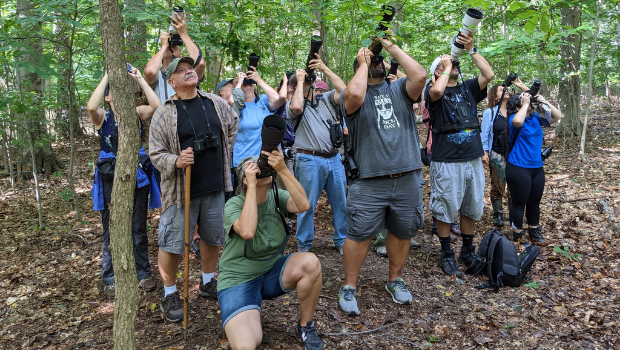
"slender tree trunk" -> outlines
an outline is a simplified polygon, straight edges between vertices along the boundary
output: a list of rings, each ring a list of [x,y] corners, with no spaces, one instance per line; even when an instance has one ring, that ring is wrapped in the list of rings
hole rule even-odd
[[[9,171],[11,186],[12,191],[15,192],[16,188],[15,187],[15,177],[11,158],[11,154],[8,139],[8,134],[9,126],[2,124],[2,130],[4,131],[2,135],[3,139],[3,145],[5,157],[5,166]]]
[[[129,49],[127,57],[128,62],[137,67],[143,67],[148,60],[147,45],[147,30],[145,21],[137,21],[134,19],[127,21],[126,38]],[[134,12],[145,12],[145,0],[126,0],[124,1],[127,13],[130,14]]]
[[[597,38],[599,33],[599,17],[601,4],[601,0],[597,0],[597,10],[595,20],[595,30],[592,43],[588,81],[588,94],[587,98],[586,105],[585,117],[583,123],[583,128],[581,136],[580,149],[579,153],[581,161],[586,161],[585,150],[585,145],[587,133],[587,127],[593,90],[592,86],[593,70],[594,60],[596,49]]]
[[[79,117],[79,114],[75,112],[72,86],[74,77],[72,68],[73,62],[73,44],[75,36],[75,26],[71,24],[71,31],[68,48],[68,61],[70,73],[67,80],[67,93],[69,109],[68,110],[70,145],[70,161],[68,175],[69,190],[73,199],[74,207],[76,214],[76,219],[81,222],[81,211],[79,197],[75,190],[74,180],[73,175],[74,175],[75,153],[76,144],[75,143],[76,129],[82,131],[78,122],[76,126],[76,121]],[[78,13],[77,7],[77,3],[76,1],[74,16],[77,17]]]
[[[563,65],[561,66],[560,75],[562,79],[559,86],[559,92],[558,96],[560,108],[564,116],[558,128],[557,133],[567,137],[573,137],[581,134],[582,129],[582,125],[580,117],[580,97],[581,93],[579,73],[580,69],[581,37],[579,34],[572,34],[567,37],[561,45],[561,54]],[[579,7],[571,7],[562,10],[562,24],[576,29],[580,25],[581,11]]]
[[[138,289],[132,242],[132,219],[134,190],[136,185],[136,174],[140,142],[138,117],[135,110],[135,103],[133,97],[133,82],[127,73],[121,22],[121,13],[117,0],[99,0],[101,35],[106,68],[110,78],[110,93],[114,102],[119,134],[119,142],[110,208],[111,215],[110,224],[110,236],[112,257],[116,285],[113,334],[114,350],[129,350],[136,349],[134,322],[138,305]]]

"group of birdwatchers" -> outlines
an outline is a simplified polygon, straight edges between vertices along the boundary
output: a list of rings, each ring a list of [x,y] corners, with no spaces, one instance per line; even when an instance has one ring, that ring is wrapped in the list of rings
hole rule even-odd
[[[377,253],[390,261],[385,289],[394,303],[408,305],[413,301],[403,274],[410,247],[421,246],[413,239],[424,223],[422,157],[430,164],[430,205],[434,233],[441,243],[440,269],[447,275],[462,277],[458,262],[466,268],[475,256],[474,227],[483,215],[485,182],[484,164],[489,165],[494,225],[504,226],[503,198],[508,198],[510,226],[516,243],[545,242],[539,220],[539,206],[545,181],[541,152],[544,126],[559,120],[563,115],[541,95],[531,97],[518,77],[512,82],[525,92],[512,95],[508,88],[498,84],[486,91],[494,76],[491,66],[474,46],[473,33],[459,35],[458,39],[481,73],[477,77],[459,82],[460,68],[448,54],[436,58],[428,72],[388,37],[376,39],[399,64],[402,71],[387,76],[387,63],[364,46],[353,61],[354,75],[347,84],[317,56],[307,67],[320,71],[333,87],[332,91],[324,81],[312,82],[305,68],[284,76],[277,90],[263,82],[255,67],[217,84],[216,94],[204,92],[197,87],[204,78],[205,63],[201,51],[187,33],[185,15],[176,14],[172,21],[184,46],[171,42],[169,32],[161,35],[161,49],[150,59],[142,73],[130,65],[128,74],[137,81],[135,98],[140,125],[150,120],[148,150],[140,149],[132,226],[134,256],[140,288],[145,291],[156,290],[147,253],[147,208],[159,208],[158,265],[164,289],[160,309],[168,322],[183,320],[183,305],[176,287],[179,257],[185,250],[185,181],[191,181],[189,219],[194,234],[191,245],[203,268],[198,295],[218,300],[224,330],[232,349],[255,349],[262,341],[261,302],[296,290],[301,314],[296,329],[306,349],[323,349],[313,317],[322,287],[321,261],[311,252],[314,238],[314,213],[320,195],[324,189],[332,209],[334,249],[342,255],[345,278],[337,296],[340,309],[347,315],[360,315],[356,293],[359,274],[372,239]],[[103,231],[102,272],[105,296],[114,297],[114,274],[110,252],[109,213],[118,135],[114,105],[106,73],[86,106],[100,138],[101,149],[92,187],[93,209],[101,211]],[[261,131],[265,117],[276,114],[288,123],[281,147],[271,152],[261,151]],[[332,124],[342,127],[358,171],[357,179],[348,182],[342,156],[331,137]],[[283,256],[283,241],[288,240],[289,219],[296,217],[297,252]],[[421,146],[416,124],[416,110],[420,110],[428,130],[425,146]],[[275,176],[260,176],[259,155],[277,175],[279,187],[273,185]],[[476,106],[486,98],[489,106],[480,123]],[[459,235],[462,241],[458,259],[451,246]],[[185,179],[185,168],[191,164],[191,179]]]

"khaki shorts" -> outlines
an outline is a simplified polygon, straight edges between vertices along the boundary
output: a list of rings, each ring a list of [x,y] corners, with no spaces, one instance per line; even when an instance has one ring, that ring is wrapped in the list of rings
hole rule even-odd
[[[201,240],[207,244],[213,246],[220,246],[225,243],[224,220],[224,191],[220,191],[190,199],[190,239],[198,222],[198,232]],[[178,208],[175,204],[165,210],[160,218],[158,238],[159,249],[174,254],[183,254],[185,247],[185,207]]]
[[[469,161],[449,163],[443,162],[433,161],[430,166],[430,177],[431,187],[430,208],[435,218],[443,222],[450,223],[456,222],[459,211],[461,215],[466,216],[474,220],[480,220],[482,216],[484,207],[484,197],[485,179],[484,170],[480,157]]]

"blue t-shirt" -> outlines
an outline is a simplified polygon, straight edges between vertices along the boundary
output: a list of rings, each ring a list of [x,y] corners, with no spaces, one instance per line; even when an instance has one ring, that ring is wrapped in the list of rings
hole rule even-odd
[[[509,121],[510,142],[513,146],[510,152],[508,161],[513,165],[524,168],[539,168],[544,166],[541,156],[541,152],[543,143],[543,134],[542,125],[548,125],[535,111],[532,115],[526,117],[521,128],[515,127],[512,122],[515,114],[511,115]],[[514,139],[519,128],[521,130],[516,141]]]
[[[251,102],[245,102],[245,108],[241,110],[239,121],[239,126],[236,141],[233,150],[233,166],[237,167],[241,160],[249,156],[256,156],[260,154],[262,142],[261,135],[262,126],[264,118],[276,111],[269,110],[269,101],[267,95],[264,94],[259,97],[258,101],[254,100]]]

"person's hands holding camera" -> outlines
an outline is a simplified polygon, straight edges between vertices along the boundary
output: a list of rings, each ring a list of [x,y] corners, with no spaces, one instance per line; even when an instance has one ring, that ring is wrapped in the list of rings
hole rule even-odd
[[[284,161],[284,157],[279,146],[278,149],[273,151],[270,153],[265,151],[261,151],[261,155],[262,154],[268,157],[268,163],[276,172],[280,173],[284,171],[288,170]]]
[[[137,68],[132,66],[132,71],[127,73],[133,78],[133,79],[137,81],[138,79],[142,78],[142,76],[140,72]]]
[[[169,43],[171,36],[169,32],[165,31],[166,32],[162,32],[160,36],[161,48],[167,48],[169,47]]]
[[[319,55],[316,53],[315,52],[316,59],[311,60],[309,63],[308,68],[310,69],[314,69],[324,72],[327,67],[326,66],[322,60],[321,60]]]
[[[539,94],[535,96],[536,99],[538,103],[544,104],[548,104],[548,102],[545,97]]]
[[[307,77],[307,71],[306,73],[305,69],[297,69],[295,73],[297,80],[298,85],[303,83],[305,80],[306,75]]]
[[[391,74],[389,74],[386,79],[391,83],[397,80],[397,77],[395,75]]]
[[[176,11],[173,16],[169,16],[172,20],[172,25],[177,31],[179,35],[187,35],[186,19],[186,15],[184,11],[182,18]]]
[[[262,82],[262,80],[259,75],[255,67],[251,66],[250,65],[250,69],[246,74],[246,78],[250,80],[252,80],[258,84],[260,82]]]
[[[372,55],[373,57],[372,51],[364,47],[358,51],[357,58],[357,60],[360,66],[363,64],[369,65],[371,61]]]
[[[393,34],[392,30],[386,30],[385,32],[384,30],[385,36],[386,37],[380,37],[376,39],[383,45],[383,46],[386,50],[386,51],[390,52],[390,49],[397,45],[393,42],[394,39],[392,34]]]
[[[244,81],[247,77],[246,73],[244,72],[239,72],[238,75],[236,88],[241,88],[241,85],[242,87]]]
[[[473,35],[473,31],[469,30],[469,35],[466,35],[462,33],[460,33],[459,32],[457,41],[462,44],[463,44],[466,52],[470,52],[473,49],[474,45]]]
[[[256,186],[257,182],[257,178],[256,177],[260,172],[260,170],[257,164],[252,161],[247,161],[245,164],[245,171],[244,171],[248,186]]]
[[[522,107],[526,107],[529,106],[531,98],[531,96],[529,93],[525,92],[521,94],[521,101]]]
[[[449,55],[444,55],[446,54],[442,55],[440,63],[444,69],[444,73],[446,73],[450,74],[453,64],[453,58]]]
[[[177,168],[182,169],[180,168],[185,168],[189,165],[192,165],[194,162],[194,156],[193,149],[192,147],[188,147],[188,148],[182,151],[180,155],[177,159],[175,164]]]

